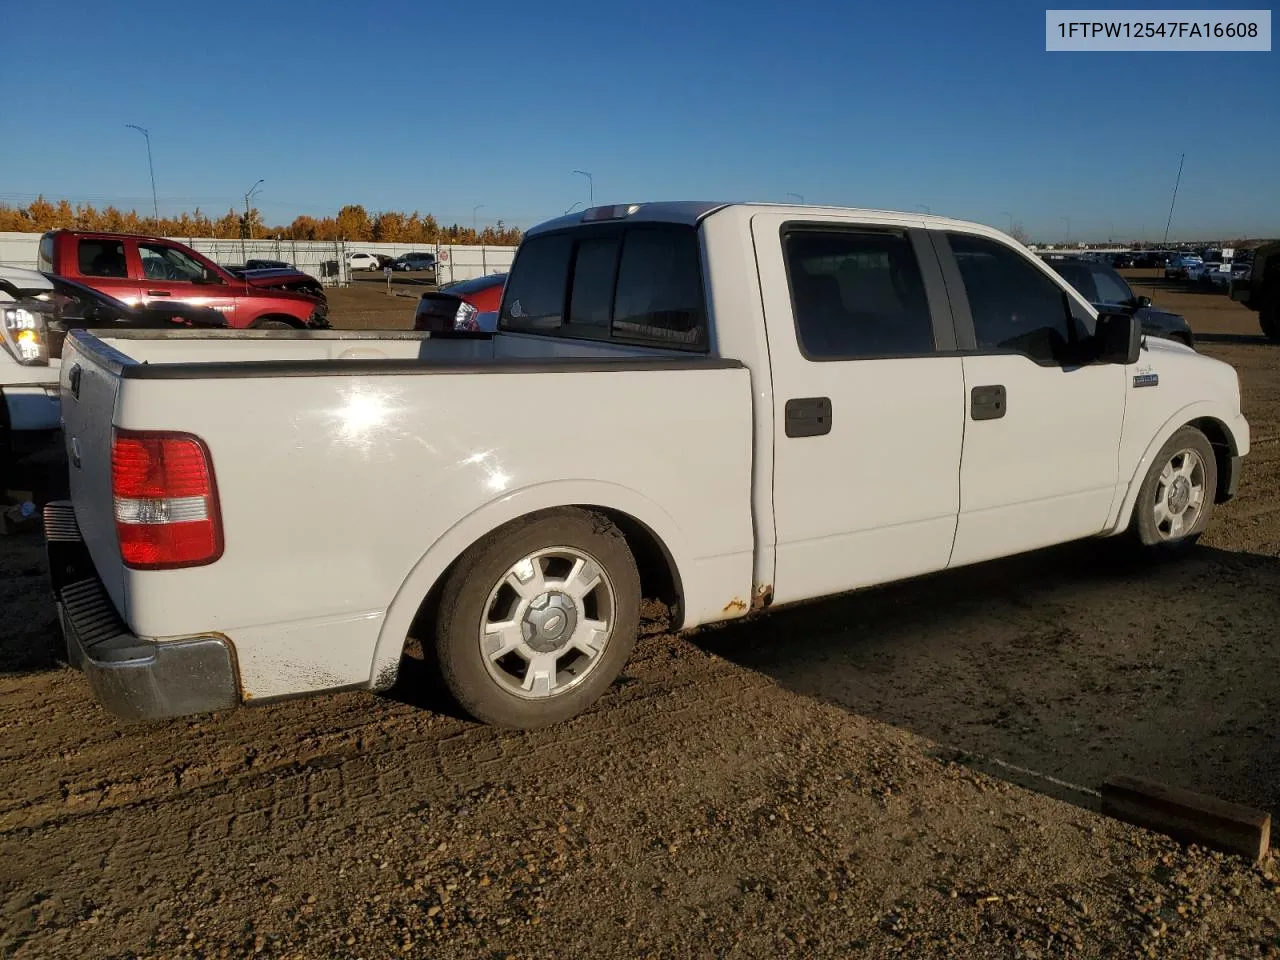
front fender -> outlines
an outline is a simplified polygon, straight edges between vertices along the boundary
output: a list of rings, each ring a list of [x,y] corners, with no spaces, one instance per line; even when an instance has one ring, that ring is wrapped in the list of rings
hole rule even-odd
[[[591,480],[545,482],[513,491],[476,509],[449,529],[426,550],[400,585],[384,619],[375,648],[369,683],[373,690],[385,690],[395,682],[405,639],[414,619],[428,593],[448,567],[473,544],[507,522],[553,507],[587,505],[623,512],[648,527],[665,547],[684,592],[686,608],[690,605],[691,594],[700,595],[705,588],[684,575],[694,567],[686,539],[668,513],[657,504],[630,489],[617,484]]]
[[[1107,533],[1118,533],[1126,529],[1143,482],[1157,453],[1178,429],[1196,420],[1210,419],[1222,424],[1231,442],[1233,455],[1243,457],[1249,453],[1250,434],[1248,422],[1240,412],[1216,401],[1198,401],[1182,407],[1165,420],[1143,452],[1137,463],[1127,470],[1122,469],[1128,479],[1124,494],[1118,501],[1109,520]]]

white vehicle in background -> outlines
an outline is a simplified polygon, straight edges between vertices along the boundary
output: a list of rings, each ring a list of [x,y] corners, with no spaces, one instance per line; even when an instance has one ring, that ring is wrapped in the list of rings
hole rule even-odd
[[[388,689],[396,680],[407,637],[420,638],[456,700],[479,720],[529,728],[570,718],[597,700],[625,665],[636,639],[641,597],[666,601],[676,630],[1070,541],[1123,535],[1152,553],[1180,553],[1198,540],[1216,505],[1232,498],[1250,437],[1234,369],[1176,342],[1143,337],[1136,317],[1100,313],[1017,240],[980,224],[910,213],[768,204],[648,203],[593,208],[548,222],[525,234],[502,292],[496,333],[292,331],[268,335],[73,331],[65,343],[61,382],[72,499],[45,508],[50,567],[69,658],[86,672],[96,697],[113,713],[137,719],[196,713],[341,688]]]
[[[375,271],[380,269],[380,262],[378,258],[372,254],[361,252],[347,252],[346,257],[347,265],[350,270],[368,270]]]
[[[59,362],[48,355],[48,323],[57,312],[50,299],[54,284],[40,272],[24,268],[0,265],[0,378],[4,401],[0,416],[0,481],[7,481],[13,460],[54,440],[60,425],[58,390]]]

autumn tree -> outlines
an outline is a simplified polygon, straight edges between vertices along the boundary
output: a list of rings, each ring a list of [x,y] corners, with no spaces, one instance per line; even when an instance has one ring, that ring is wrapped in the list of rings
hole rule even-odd
[[[473,229],[455,224],[443,229],[434,216],[417,211],[407,214],[397,211],[382,211],[372,218],[361,205],[344,205],[335,217],[298,216],[289,226],[269,226],[256,208],[249,211],[249,223],[254,237],[282,236],[297,240],[319,240],[378,241],[425,246],[441,243],[514,245],[520,242],[521,230],[504,227],[501,221],[477,234]],[[197,207],[193,212],[158,218],[108,206],[100,210],[89,204],[74,205],[64,199],[53,205],[41,196],[24,208],[0,204],[0,230],[16,232],[42,232],[49,229],[64,228],[112,232],[157,234],[185,238],[239,238],[246,225],[243,216],[233,208],[214,221]]]
[[[363,206],[358,204],[342,206],[336,217],[336,224],[338,232],[338,238],[357,241],[367,241],[373,239],[373,224],[368,214]]]

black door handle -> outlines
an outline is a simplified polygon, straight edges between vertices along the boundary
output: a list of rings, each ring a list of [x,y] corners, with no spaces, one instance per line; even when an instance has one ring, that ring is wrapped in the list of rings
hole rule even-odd
[[[82,372],[81,366],[77,363],[71,366],[69,377],[69,385],[73,398],[79,400]]]
[[[832,412],[831,401],[828,397],[790,399],[786,402],[784,414],[786,437],[808,437],[828,434],[831,430]]]
[[[1004,416],[1007,404],[1006,399],[1006,391],[1003,385],[974,386],[971,391],[971,415],[974,420],[998,419]]]

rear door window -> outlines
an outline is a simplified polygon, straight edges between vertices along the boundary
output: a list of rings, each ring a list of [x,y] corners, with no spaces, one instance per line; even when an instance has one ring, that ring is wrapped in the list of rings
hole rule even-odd
[[[880,357],[927,355],[935,351],[935,338],[921,271],[909,238],[902,232],[794,228],[784,234],[784,247],[798,341],[806,358],[813,361],[847,360]]]
[[[124,245],[121,241],[89,239],[81,239],[78,243],[78,265],[81,276],[116,278],[127,278],[128,274]]]

